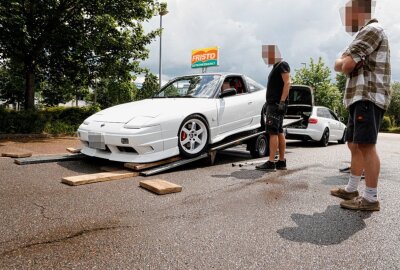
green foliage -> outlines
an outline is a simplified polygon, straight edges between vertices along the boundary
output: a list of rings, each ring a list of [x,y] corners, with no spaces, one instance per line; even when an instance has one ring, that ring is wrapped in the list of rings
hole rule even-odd
[[[107,108],[119,104],[133,101],[137,94],[137,88],[135,84],[130,82],[120,81],[122,82],[116,81],[105,80],[100,84],[96,90],[97,92],[97,102],[102,109]]]
[[[22,75],[22,67],[12,62],[8,61],[1,66],[0,67],[0,100],[5,102],[6,104],[10,104],[23,103],[24,99],[24,79]]]
[[[400,125],[400,82],[396,82],[392,84],[392,91],[391,102],[387,111],[386,114],[387,115],[392,119],[392,122],[393,126],[398,125]]]
[[[380,129],[382,131],[390,131],[388,130],[393,127],[392,126],[391,120],[389,116],[384,116]]]
[[[66,134],[73,135],[79,126],[83,121],[85,119],[99,110],[99,108],[94,106],[89,107],[82,107],[84,108],[72,107],[67,108],[61,107],[53,107],[38,111],[31,111],[27,110],[23,111],[19,111],[0,109],[0,129],[1,133],[16,134],[44,133],[57,134]]]
[[[337,73],[336,76],[336,85],[339,91],[343,94],[345,91],[346,83],[347,79],[346,75],[345,75],[342,73]]]
[[[315,105],[328,107],[333,110],[338,111],[341,106],[341,94],[337,86],[331,83],[331,78],[330,80],[331,73],[330,69],[326,66],[321,57],[316,64],[311,58],[308,67],[304,67],[296,71],[293,81],[294,84],[300,84],[310,86],[314,89],[314,97]]]
[[[105,79],[128,82],[135,78],[133,74],[144,72],[139,63],[148,57],[148,51],[146,47],[158,34],[160,30],[145,33],[142,26],[143,22],[151,18],[160,10],[166,10],[166,3],[161,7],[159,3],[154,0],[132,0],[54,1],[34,1],[14,0],[0,2],[0,55],[3,60],[10,60],[23,67],[18,75],[25,79],[25,109],[34,108],[34,98],[37,87],[43,80],[47,82],[47,87],[44,96],[56,97],[61,89],[63,94],[76,96],[76,89],[93,88],[96,76],[98,80]],[[49,101],[50,105],[57,101]]]
[[[136,100],[140,100],[152,97],[153,96],[159,91],[159,86],[158,77],[155,75],[151,73],[147,73],[141,89],[139,89],[136,98]]]

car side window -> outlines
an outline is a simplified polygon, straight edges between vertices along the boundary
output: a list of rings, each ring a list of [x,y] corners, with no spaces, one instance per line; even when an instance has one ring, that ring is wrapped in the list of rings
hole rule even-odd
[[[317,111],[317,116],[320,117],[325,117],[325,116],[324,112],[322,108],[318,108]]]
[[[340,121],[338,117],[337,116],[333,111],[329,110],[330,116],[331,118],[337,121]]]
[[[258,83],[248,77],[246,77],[247,85],[248,85],[248,89],[250,93],[253,92],[258,91],[264,89],[264,87]]]
[[[233,87],[237,92],[237,94],[241,94],[246,93],[246,88],[241,77],[232,77],[231,79],[231,83]]]

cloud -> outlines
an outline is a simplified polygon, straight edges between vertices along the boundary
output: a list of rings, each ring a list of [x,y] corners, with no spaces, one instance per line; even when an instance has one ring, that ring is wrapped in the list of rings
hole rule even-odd
[[[163,79],[186,74],[202,72],[198,69],[190,69],[191,50],[205,47],[220,46],[220,67],[208,68],[208,71],[228,71],[244,73],[265,85],[268,69],[261,57],[261,45],[266,44],[277,44],[285,60],[289,62],[293,70],[300,68],[304,62],[308,63],[310,58],[316,59],[320,56],[328,67],[332,67],[334,61],[341,51],[350,43],[353,38],[345,32],[340,20],[339,9],[347,1],[327,0],[304,0],[300,1],[286,0],[249,0],[245,1],[239,0],[167,0],[169,13],[163,17],[162,54]],[[400,21],[397,15],[400,5],[399,0],[378,0],[376,10],[376,16],[384,26],[390,41],[392,52],[392,72],[394,80],[400,81]],[[151,57],[142,64],[147,67],[154,73],[158,75],[159,51],[159,39],[149,46]],[[145,30],[159,28],[159,17],[155,17],[145,25]],[[332,68],[332,77],[334,73]]]

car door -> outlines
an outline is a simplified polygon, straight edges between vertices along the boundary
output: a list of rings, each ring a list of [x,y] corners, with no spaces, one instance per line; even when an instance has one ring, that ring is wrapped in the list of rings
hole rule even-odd
[[[247,93],[244,87],[244,84],[242,83],[243,88],[237,95],[220,98],[218,103],[217,101],[218,114],[219,134],[227,133],[230,132],[234,133],[235,130],[238,130],[247,126],[251,124],[252,118],[252,111],[254,110],[252,107],[253,101],[252,96]]]
[[[332,127],[334,130],[333,134],[335,135],[335,139],[339,140],[340,139],[342,138],[343,134],[343,129],[340,127],[342,126],[340,121],[339,119],[334,112],[328,109],[329,114],[332,122]]]
[[[325,120],[326,121],[329,128],[330,134],[330,140],[336,140],[338,136],[338,126],[336,125],[336,121],[332,116],[328,108],[321,108],[322,113]]]

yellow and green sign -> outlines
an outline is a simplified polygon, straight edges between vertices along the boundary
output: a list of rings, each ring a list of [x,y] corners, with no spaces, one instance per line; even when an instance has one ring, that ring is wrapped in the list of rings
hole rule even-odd
[[[219,54],[218,47],[211,47],[207,48],[204,48],[200,49],[192,50],[192,54],[191,67],[194,68],[202,68],[214,66],[218,66]]]

